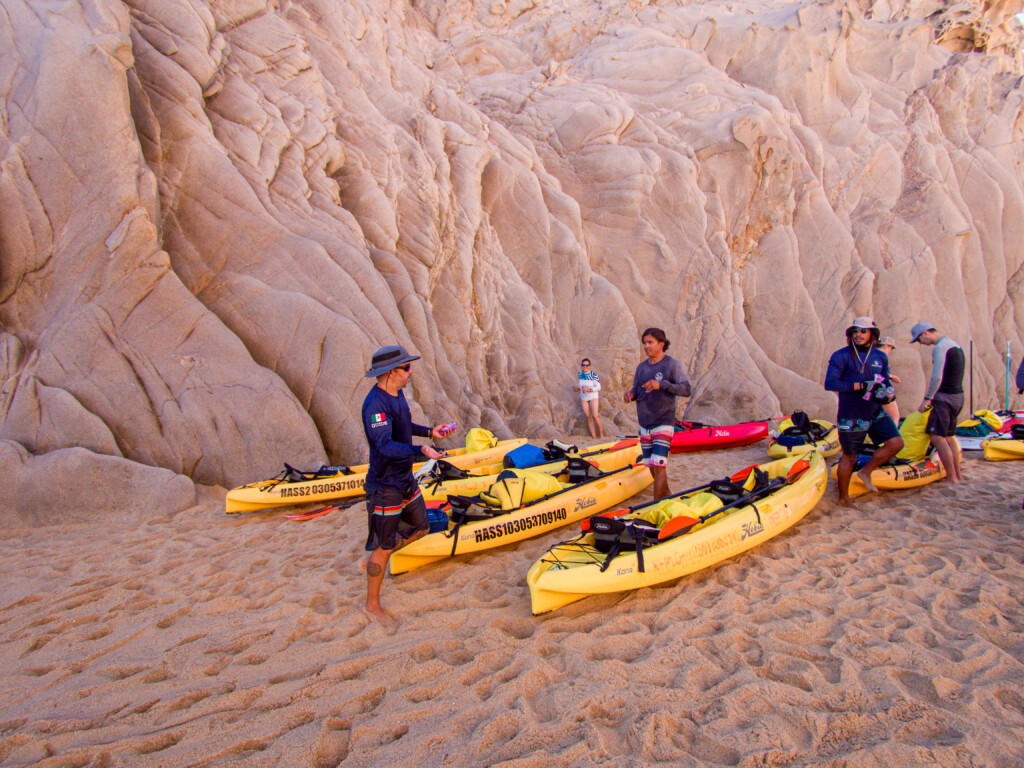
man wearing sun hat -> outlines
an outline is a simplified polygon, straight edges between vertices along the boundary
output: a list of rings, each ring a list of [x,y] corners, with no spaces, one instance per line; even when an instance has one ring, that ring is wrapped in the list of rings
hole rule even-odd
[[[367,596],[364,609],[370,619],[389,625],[392,620],[381,606],[379,595],[385,569],[393,551],[421,537],[429,528],[426,507],[412,469],[414,461],[421,458],[436,459],[445,455],[432,447],[412,445],[413,436],[439,438],[445,437],[444,424],[431,428],[413,423],[409,406],[402,390],[410,383],[412,362],[421,358],[410,354],[400,344],[380,348],[373,355],[370,369],[364,377],[376,379],[376,383],[367,395],[362,406],[363,429],[369,446],[369,465],[365,485],[368,520],[368,536],[365,548],[369,554],[358,563],[367,575]]]
[[[857,472],[868,491],[877,491],[871,480],[871,474],[875,469],[891,460],[904,446],[897,426],[881,406],[892,399],[892,393],[888,357],[874,345],[881,335],[872,317],[860,316],[846,330],[847,345],[833,353],[829,361],[824,388],[838,393],[837,425],[842,454],[837,470],[840,506],[853,506],[848,490],[857,457],[868,435],[878,447],[866,465]]]
[[[959,484],[961,480],[960,452],[954,438],[957,419],[964,402],[963,380],[965,368],[965,356],[960,345],[937,331],[931,323],[923,321],[914,325],[911,331],[911,342],[934,347],[932,354],[933,370],[922,402],[918,410],[924,412],[931,408],[926,428],[932,444],[938,452],[949,482]]]
[[[891,336],[882,336],[874,345],[883,352],[888,357],[897,346],[895,339]],[[895,399],[890,402],[883,404],[883,409],[892,419],[895,424],[899,425],[900,419],[898,404]],[[890,364],[890,380],[895,384],[901,384],[901,379],[891,372],[891,361]]]

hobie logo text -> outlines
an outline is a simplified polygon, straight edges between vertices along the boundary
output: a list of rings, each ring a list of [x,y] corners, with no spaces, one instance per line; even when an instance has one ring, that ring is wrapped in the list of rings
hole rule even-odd
[[[575,510],[577,512],[582,510],[596,505],[596,499],[593,497],[587,497],[585,498],[577,499],[574,512]]]

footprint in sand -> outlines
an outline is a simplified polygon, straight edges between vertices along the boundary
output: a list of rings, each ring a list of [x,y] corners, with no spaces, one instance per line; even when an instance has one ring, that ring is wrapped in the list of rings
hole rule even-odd
[[[351,720],[344,718],[329,717],[325,720],[314,748],[312,762],[313,768],[336,768],[348,757],[351,728]]]
[[[334,606],[332,598],[330,594],[326,592],[321,592],[314,595],[310,600],[310,608],[317,613],[323,615],[328,615],[334,612]]]
[[[527,639],[533,635],[536,628],[536,624],[533,620],[526,618],[516,618],[502,617],[490,623],[490,626],[495,627],[514,639],[521,640]]]

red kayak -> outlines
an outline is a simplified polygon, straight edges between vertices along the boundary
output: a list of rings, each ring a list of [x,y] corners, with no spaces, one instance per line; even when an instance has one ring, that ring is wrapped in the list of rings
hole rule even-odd
[[[721,426],[711,426],[698,423],[676,420],[676,431],[671,442],[671,453],[692,452],[741,446],[754,443],[769,436],[769,421],[757,421]]]

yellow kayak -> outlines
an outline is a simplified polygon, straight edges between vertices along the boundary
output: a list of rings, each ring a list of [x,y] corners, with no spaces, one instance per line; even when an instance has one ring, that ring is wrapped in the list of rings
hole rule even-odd
[[[871,473],[871,482],[880,490],[897,490],[913,488],[933,483],[946,477],[946,471],[935,453],[931,457],[903,464],[881,466]],[[849,493],[852,498],[869,492],[855,471],[850,478]],[[830,469],[831,478],[836,479],[838,463]]]
[[[1018,439],[992,438],[986,440],[981,443],[985,458],[992,461],[1024,459],[1024,440]]]
[[[639,440],[634,438],[620,441],[594,445],[582,451],[569,451],[563,459],[532,467],[529,469],[562,477],[568,470],[568,456],[583,458],[604,472],[615,470],[636,462],[640,457]],[[479,474],[475,468],[470,476],[444,480],[439,477],[432,479],[429,475],[421,479],[420,483],[423,497],[426,502],[446,500],[449,495],[471,496],[489,488],[505,468],[491,465],[489,474]]]
[[[329,502],[344,498],[362,496],[368,465],[364,464],[350,467],[325,468],[317,472],[300,472],[288,467],[281,476],[234,488],[227,493],[224,510],[230,514],[298,504]],[[478,467],[491,465],[500,460],[509,451],[526,443],[526,438],[499,441],[495,446],[475,451],[459,448],[448,451],[445,460],[457,467],[468,470]],[[414,465],[414,471],[422,467],[425,461]]]
[[[530,568],[527,577],[533,614],[542,614],[591,595],[627,591],[665,582],[703,569],[767,541],[804,517],[821,500],[828,482],[825,459],[813,450],[801,456],[772,461],[712,484],[686,492],[681,498],[670,498],[607,516],[590,517],[588,530],[573,539],[554,546]]]
[[[773,458],[784,458],[801,455],[808,450],[814,450],[822,454],[826,459],[838,454],[840,450],[838,431],[833,423],[823,420],[811,420],[811,427],[814,435],[820,435],[816,439],[810,435],[802,435],[786,434],[787,430],[793,431],[794,425],[792,418],[780,422],[778,436],[770,438],[768,446],[768,454]]]
[[[448,530],[428,534],[395,551],[390,558],[391,574],[398,574],[450,557],[493,548],[543,534],[620,504],[651,484],[653,476],[645,466],[632,465],[568,486],[546,475],[548,480],[555,483],[559,490],[521,506],[504,512],[497,510],[491,518],[456,524],[450,522]],[[529,472],[522,470],[508,470],[509,474]]]

